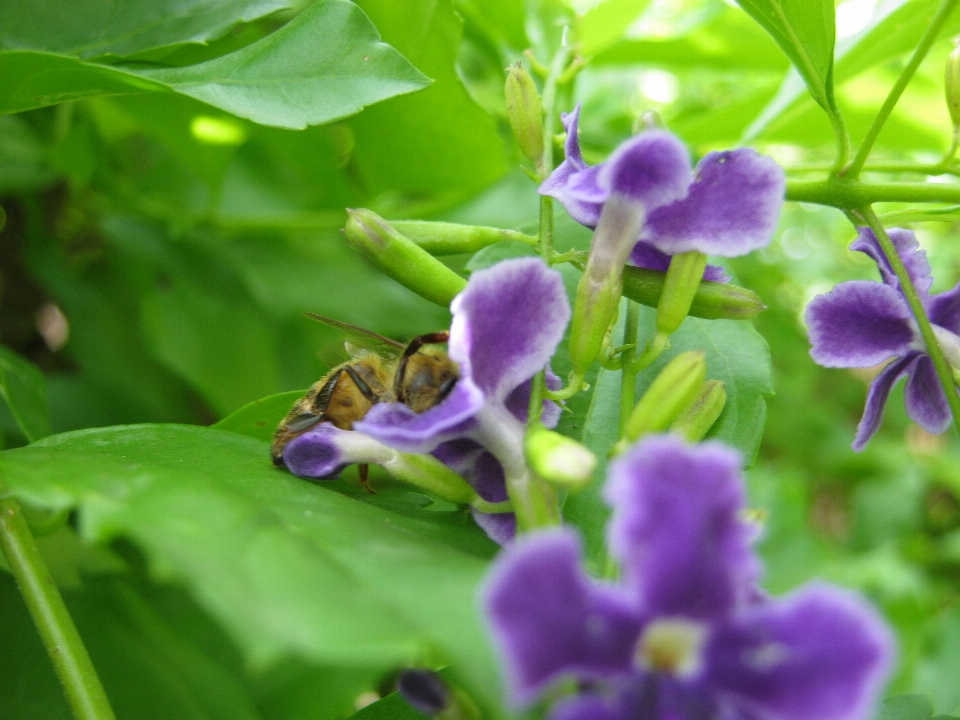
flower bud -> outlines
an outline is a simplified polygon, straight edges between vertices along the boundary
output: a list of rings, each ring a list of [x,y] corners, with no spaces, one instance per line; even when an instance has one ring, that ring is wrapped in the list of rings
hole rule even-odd
[[[538,165],[542,164],[544,152],[544,136],[541,104],[535,83],[529,73],[519,61],[508,67],[505,88],[505,95],[508,118],[516,140],[524,156]]]
[[[697,397],[706,374],[705,354],[701,351],[687,351],[677,355],[666,365],[637,404],[628,419],[625,431],[625,440],[632,443],[644,434],[665,431],[670,425]]]
[[[436,716],[448,707],[450,700],[450,689],[444,681],[437,673],[429,670],[412,668],[403,670],[399,675],[397,681],[397,690],[408,704],[418,711],[429,716]]]
[[[673,255],[665,278],[664,287],[657,308],[657,318],[656,325],[657,331],[669,335],[676,331],[689,313],[692,302],[702,278],[706,263],[706,255],[696,251]]]
[[[525,439],[525,451],[528,463],[537,475],[549,482],[572,489],[578,489],[591,481],[597,462],[596,456],[587,448],[571,438],[540,426],[530,430]]]
[[[392,227],[432,255],[436,256],[472,253],[496,243],[506,241],[518,241],[533,245],[536,244],[536,238],[517,231],[490,227],[465,225],[452,223],[414,220],[392,221]]]
[[[766,307],[755,293],[747,289],[724,283],[702,280],[698,285],[689,309],[688,315],[708,319],[728,319],[743,320],[753,318]],[[624,268],[623,281],[623,296],[648,307],[658,307],[665,283],[665,273],[654,270],[630,266]]]
[[[444,307],[448,307],[453,298],[466,287],[466,280],[437,260],[426,251],[397,231],[389,223],[368,209],[348,209],[348,220],[345,226],[345,235],[349,244],[362,252],[380,270],[422,297]]]
[[[703,439],[717,420],[723,409],[727,398],[724,383],[718,380],[706,380],[701,386],[699,392],[690,405],[683,410],[670,427],[671,432],[677,433],[690,442],[697,442]]]
[[[960,45],[952,51],[947,61],[945,72],[945,96],[950,116],[954,126],[956,127],[960,126]]]

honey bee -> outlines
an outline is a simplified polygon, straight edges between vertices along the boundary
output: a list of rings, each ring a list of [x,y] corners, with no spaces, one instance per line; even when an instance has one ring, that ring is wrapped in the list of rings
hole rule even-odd
[[[278,427],[274,435],[271,454],[274,465],[283,466],[282,452],[288,442],[321,422],[330,422],[340,430],[352,430],[354,423],[364,418],[372,406],[381,402],[401,402],[418,414],[440,403],[451,392],[459,377],[458,367],[442,350],[425,346],[448,342],[448,332],[444,331],[418,336],[405,345],[389,338],[315,313],[305,313],[308,317],[341,330],[351,339],[345,345],[352,359],[335,367],[312,386],[304,396],[296,402]],[[366,487],[366,466],[360,466],[361,483]]]

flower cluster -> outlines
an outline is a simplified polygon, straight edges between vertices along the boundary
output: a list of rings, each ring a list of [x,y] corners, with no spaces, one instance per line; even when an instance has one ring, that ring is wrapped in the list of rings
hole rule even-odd
[[[861,451],[878,428],[889,393],[899,379],[906,376],[905,399],[907,415],[930,433],[941,433],[950,425],[951,417],[948,402],[898,279],[882,251],[872,230],[863,227],[850,249],[865,253],[877,263],[882,281],[850,281],[841,283],[828,293],[817,297],[807,306],[806,317],[812,347],[810,353],[817,363],[827,367],[868,368],[892,359],[871,382],[864,411],[853,444],[853,450]],[[960,368],[960,284],[945,292],[931,296],[932,276],[926,256],[913,233],[904,229],[892,229],[890,237],[922,301],[944,354],[954,368]]]
[[[756,587],[761,568],[751,546],[756,530],[743,520],[744,494],[738,454],[714,441],[692,448],[673,436],[653,436],[613,463],[605,495],[614,510],[608,528],[608,546],[620,564],[622,579],[618,585],[590,579],[583,570],[578,537],[569,528],[526,535],[503,551],[496,563],[483,595],[487,616],[505,665],[512,698],[517,705],[529,703],[562,678],[577,679],[579,691],[555,703],[550,720],[700,720],[704,718],[767,718],[771,720],[858,720],[870,709],[890,666],[893,643],[883,623],[868,605],[852,594],[819,583],[807,586],[782,599],[770,599]]]

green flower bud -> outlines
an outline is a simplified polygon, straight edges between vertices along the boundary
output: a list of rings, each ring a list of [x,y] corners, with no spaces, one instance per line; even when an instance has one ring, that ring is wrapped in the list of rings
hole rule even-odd
[[[755,293],[747,289],[723,283],[702,280],[698,285],[689,309],[689,315],[707,319],[730,319],[743,320],[753,318],[766,307]],[[624,268],[623,281],[623,296],[649,307],[658,307],[665,283],[665,273],[638,267],[628,266]]]
[[[676,331],[689,313],[692,302],[702,278],[706,263],[706,255],[696,251],[676,255],[672,257],[666,276],[663,290],[657,308],[657,316],[656,327],[659,332],[669,335]]]
[[[591,481],[597,462],[596,456],[587,448],[571,438],[540,426],[530,430],[525,439],[525,452],[528,464],[538,476],[551,483],[573,489],[579,489]]]
[[[706,380],[701,386],[699,392],[692,402],[677,418],[670,427],[671,432],[675,432],[691,442],[697,442],[703,439],[717,420],[723,409],[727,398],[724,383],[718,380]]]
[[[412,220],[391,222],[394,228],[433,256],[472,253],[496,243],[506,241],[520,241],[534,246],[537,242],[536,238],[517,231],[490,227],[465,225],[452,223]]]
[[[945,72],[945,96],[950,116],[954,126],[956,127],[960,126],[960,45],[952,51],[947,61]]]
[[[397,231],[389,223],[368,209],[348,209],[348,220],[345,227],[345,235],[349,244],[362,252],[380,270],[422,297],[447,308],[451,301],[466,286],[466,280],[451,270],[415,243]]]
[[[541,103],[535,83],[527,70],[523,66],[519,61],[508,67],[505,88],[505,95],[508,119],[518,144],[524,156],[537,164],[538,168],[542,165],[544,150],[544,135]]]
[[[705,354],[701,351],[687,351],[677,355],[666,365],[644,394],[631,413],[625,429],[625,440],[631,443],[648,433],[662,432],[668,429],[672,422],[696,399],[705,378],[706,370]]]

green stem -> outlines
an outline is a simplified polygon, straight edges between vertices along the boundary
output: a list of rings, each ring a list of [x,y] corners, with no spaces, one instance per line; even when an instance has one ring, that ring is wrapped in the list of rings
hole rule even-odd
[[[931,21],[918,44],[910,60],[899,76],[869,128],[852,162],[841,174],[850,179],[857,179],[885,123],[917,69],[937,37],[956,4],[958,0],[943,0],[937,12]]]
[[[638,340],[639,320],[639,304],[632,301],[626,300],[627,308],[623,337],[623,345],[628,347],[621,354],[622,368],[620,408],[619,438],[624,438],[628,420],[635,404],[636,372],[631,368],[636,355],[636,344]]]
[[[856,208],[880,202],[904,202],[908,203],[929,202],[960,203],[960,184],[918,183],[865,183],[831,179],[816,181],[787,180],[786,200],[806,202],[836,207],[841,209]]]
[[[883,225],[870,206],[865,206],[859,211],[878,239],[883,252],[898,278],[901,288],[913,314],[925,343],[928,353],[933,361],[938,377],[946,395],[956,427],[960,432],[960,400],[951,369],[945,358],[935,335],[923,304],[903,263]]]
[[[952,163],[952,154],[948,151],[947,155],[939,162],[935,164],[925,163],[898,163],[894,162],[886,163],[870,163],[863,166],[862,171],[885,173],[912,173],[935,176],[948,174],[953,175],[960,175],[960,169]],[[786,172],[804,173],[809,172],[825,172],[830,170],[831,166],[821,163],[810,163],[793,165],[785,168]]]
[[[114,720],[115,716],[85,647],[60,594],[48,571],[18,503],[11,497],[0,499],[0,545],[52,662],[74,716],[78,720]]]

